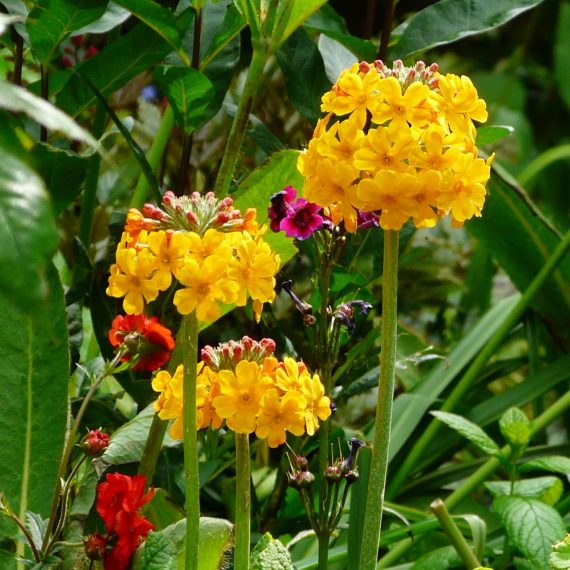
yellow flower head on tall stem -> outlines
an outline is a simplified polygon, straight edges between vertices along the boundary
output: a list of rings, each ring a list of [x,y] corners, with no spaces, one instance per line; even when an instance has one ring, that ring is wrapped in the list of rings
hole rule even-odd
[[[181,260],[187,252],[189,248],[189,241],[185,233],[169,231],[162,231],[150,232],[148,236],[148,244],[151,251],[156,258],[157,272],[155,276],[161,290],[166,290],[171,285],[172,279],[172,274],[176,272]]]
[[[162,420],[175,420],[170,428],[169,434],[175,439],[183,440],[183,390],[184,368],[180,364],[172,377],[168,371],[161,371],[156,375],[152,381],[152,386],[153,390],[160,393],[160,395],[154,404],[154,409]]]
[[[319,424],[318,420],[326,421],[331,415],[330,398],[325,395],[324,387],[319,377],[316,373],[312,377],[308,374],[302,375],[301,392],[306,401],[306,404],[304,412],[304,416],[307,434],[312,436],[318,428]]]

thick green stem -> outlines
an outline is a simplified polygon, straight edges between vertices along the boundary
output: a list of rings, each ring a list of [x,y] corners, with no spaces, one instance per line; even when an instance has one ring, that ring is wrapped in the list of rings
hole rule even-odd
[[[161,160],[169,140],[174,124],[174,114],[171,107],[167,106],[164,112],[147,156],[147,160],[154,173],[158,175]],[[129,205],[134,208],[141,208],[144,204],[147,198],[150,188],[148,181],[144,174],[141,173]]]
[[[236,457],[236,511],[235,518],[236,522],[235,531],[234,564],[234,568],[241,570],[249,570],[250,524],[251,497],[250,488],[250,461],[249,438],[248,434],[243,434],[235,433]]]
[[[138,474],[143,475],[147,478],[147,485],[150,486],[155,472],[157,462],[162,446],[168,423],[168,421],[160,419],[157,413],[155,413],[149,431],[139,466]]]
[[[489,360],[493,356],[513,327],[517,324],[540,289],[563,258],[570,245],[570,230],[557,247],[539,273],[531,283],[518,302],[473,362],[463,377],[450,394],[441,408],[442,411],[452,411],[463,398],[468,390],[481,373]],[[437,420],[433,420],[418,440],[390,484],[387,494],[389,498],[394,497],[415,467],[419,464],[424,453],[436,436],[443,423]]]
[[[318,535],[318,570],[327,570],[328,566],[328,560],[329,542],[330,536],[329,529],[325,527]]]
[[[441,499],[437,499],[430,504],[430,509],[436,517],[448,539],[460,557],[466,567],[470,570],[473,570],[481,565],[474,553],[450,515]]]
[[[90,247],[93,227],[94,212],[97,201],[97,190],[101,158],[100,153],[95,153],[90,159],[88,164],[84,190],[82,199],[79,232],[79,238],[86,249]],[[99,139],[102,135],[105,127],[107,115],[105,107],[99,102],[96,107],[96,112],[94,121],[93,132],[94,138]]]
[[[228,194],[248,120],[255,96],[260,86],[266,59],[265,47],[260,43],[255,43],[253,47],[253,54],[235,117],[234,117],[226,145],[221,165],[217,177],[214,190],[218,197],[222,197]]]
[[[397,280],[399,232],[388,229],[384,235],[383,283],[382,292],[382,309],[380,371],[371,467],[368,485],[359,568],[372,569],[376,564],[379,545],[385,485],[387,476],[388,458],[395,374],[397,330]]]
[[[199,326],[195,311],[183,318],[180,337],[183,347],[184,381],[183,385],[184,453],[185,488],[186,530],[186,547],[185,570],[197,570],[199,551],[200,499],[197,435],[196,384],[198,351],[198,338]]]

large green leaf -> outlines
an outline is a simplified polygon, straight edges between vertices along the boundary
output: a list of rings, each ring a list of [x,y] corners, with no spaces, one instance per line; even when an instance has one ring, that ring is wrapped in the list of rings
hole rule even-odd
[[[536,470],[565,474],[570,474],[570,458],[563,456],[546,456],[524,462],[524,463],[518,467],[520,472],[526,472]]]
[[[273,538],[270,533],[265,533],[256,545],[251,554],[250,565],[251,570],[266,570],[270,568],[273,570],[294,570],[290,554],[283,544],[277,539]]]
[[[4,400],[0,413],[0,487],[11,507],[21,520],[26,520],[26,511],[35,512],[45,519],[49,514],[64,442],[68,407],[68,376],[69,366],[67,334],[63,291],[55,268],[51,266],[48,272],[47,281],[49,292],[45,302],[38,304],[31,314],[24,313],[5,295],[0,294],[0,312],[3,324],[0,328],[0,384]]]
[[[13,156],[7,148],[2,148],[3,155],[0,164],[0,248],[0,293],[8,297],[28,312],[34,311],[47,292],[44,276],[47,267],[57,247],[59,239],[48,196],[42,181],[22,160]]]
[[[494,497],[513,495],[524,497],[531,497],[539,499],[547,504],[554,505],[560,498],[564,489],[562,482],[558,477],[550,476],[543,476],[515,481],[512,486],[510,481],[494,481],[485,483],[485,487],[489,490]]]
[[[104,14],[96,21],[76,31],[77,34],[101,34],[109,31],[120,25],[124,22],[131,16],[130,12],[119,6],[115,2],[110,1]]]
[[[508,174],[501,169],[496,168],[497,175],[492,176],[489,186],[489,194],[481,217],[470,221],[466,226],[469,232],[483,242],[520,291],[524,291],[536,276],[561,240],[558,234],[549,224],[524,192]],[[570,346],[570,330],[567,325],[570,319],[570,256],[566,256],[557,269],[542,287],[540,294],[534,297],[531,306],[538,311],[556,337]]]
[[[486,0],[440,0],[417,13],[406,21],[399,29],[394,30],[394,36],[401,34],[398,42],[394,48],[389,51],[388,61],[397,58],[404,58],[435,47],[451,43],[466,37],[482,33],[502,25],[520,14],[540,4],[544,0],[503,0],[499,2],[490,2]]]
[[[159,66],[155,72],[155,79],[158,85],[166,95],[173,109],[176,121],[187,135],[191,134],[202,121],[206,110],[215,93],[212,83],[203,73],[193,68],[174,66]]]
[[[570,77],[567,71],[570,65],[570,35],[568,31],[570,28],[570,2],[560,2],[560,12],[558,20],[554,52],[555,74],[560,92],[568,108],[570,108]]]
[[[74,67],[80,74],[90,80],[100,92],[107,96],[162,59],[171,51],[171,46],[158,34],[143,24],[138,24],[129,32],[107,46],[98,54]],[[51,75],[50,82],[51,93],[59,92],[56,100],[59,107],[74,117],[96,102],[96,96],[80,76],[74,74],[70,71],[64,71]]]
[[[257,218],[260,224],[269,224],[268,210],[270,203],[270,196],[290,185],[299,190],[303,187],[303,179],[296,166],[299,152],[291,150],[285,150],[271,156],[262,166],[251,173],[240,185],[235,198],[236,207],[244,211],[248,208],[253,207],[257,208]],[[281,257],[281,264],[285,263],[298,252],[291,238],[286,238],[284,232],[272,233],[269,228],[264,238]]]
[[[342,72],[358,61],[357,57],[348,49],[336,40],[325,35],[321,35],[318,42],[318,48],[324,62],[326,74],[331,83],[336,82]]]
[[[432,411],[431,414],[470,441],[478,447],[485,453],[493,455],[499,453],[499,447],[479,426],[456,414],[438,411]]]
[[[272,48],[276,49],[300,26],[315,12],[326,3],[326,0],[282,0],[279,4],[275,18],[275,23],[271,39]]]
[[[59,46],[72,32],[97,20],[104,14],[108,0],[65,0],[38,0],[27,17],[26,26],[32,47],[32,51],[39,61],[45,65],[59,52]]]
[[[166,41],[180,56],[186,64],[190,65],[190,60],[183,46],[180,32],[172,12],[167,8],[151,0],[114,0],[117,4],[128,10],[166,40]]]
[[[511,541],[523,555],[539,568],[548,568],[548,557],[552,548],[552,544],[564,538],[565,532],[565,525],[560,515],[554,508],[536,499],[510,496],[497,497],[494,503],[494,508],[499,514]]]
[[[55,106],[41,98],[20,87],[2,80],[0,80],[0,108],[6,109],[12,112],[23,113],[49,130],[60,132],[72,139],[84,142],[92,146],[97,147],[97,143],[94,138],[67,115]]]

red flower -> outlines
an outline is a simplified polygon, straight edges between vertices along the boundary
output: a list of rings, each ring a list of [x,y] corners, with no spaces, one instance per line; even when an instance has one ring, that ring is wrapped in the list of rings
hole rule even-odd
[[[92,457],[98,457],[103,453],[108,446],[109,442],[109,436],[100,430],[89,430],[87,434],[82,439],[80,443],[80,447],[85,454]]]
[[[107,546],[107,538],[99,533],[94,533],[84,540],[85,553],[87,557],[92,560],[101,560],[104,558]]]
[[[157,370],[167,363],[175,344],[171,331],[160,323],[156,317],[148,317],[144,315],[118,315],[113,321],[108,337],[112,346],[117,347],[123,345],[129,350],[120,360],[124,362],[136,357],[140,357],[133,370],[153,371]]]
[[[106,481],[97,486],[98,495],[96,509],[104,522],[107,532],[111,536],[107,544],[114,544],[109,553],[105,556],[104,563],[105,570],[126,570],[137,547],[154,527],[145,517],[137,511],[153,497],[154,488],[144,495],[146,477],[141,475],[131,477],[117,473],[107,474]]]

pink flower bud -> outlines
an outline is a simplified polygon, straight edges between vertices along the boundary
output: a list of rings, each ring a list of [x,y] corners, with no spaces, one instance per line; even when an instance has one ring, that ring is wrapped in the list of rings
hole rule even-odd
[[[371,69],[371,68],[370,64],[364,61],[361,61],[359,64],[359,71],[362,73],[368,73]]]
[[[83,44],[84,38],[84,36],[80,34],[81,35],[77,35],[70,38],[70,40],[74,46],[79,47]]]
[[[80,443],[80,447],[85,454],[92,457],[97,457],[103,454],[109,444],[109,436],[100,430],[90,430],[82,439]]]
[[[274,340],[269,338],[262,338],[260,342],[261,345],[267,354],[271,354],[275,351],[276,347],[276,344]]]

